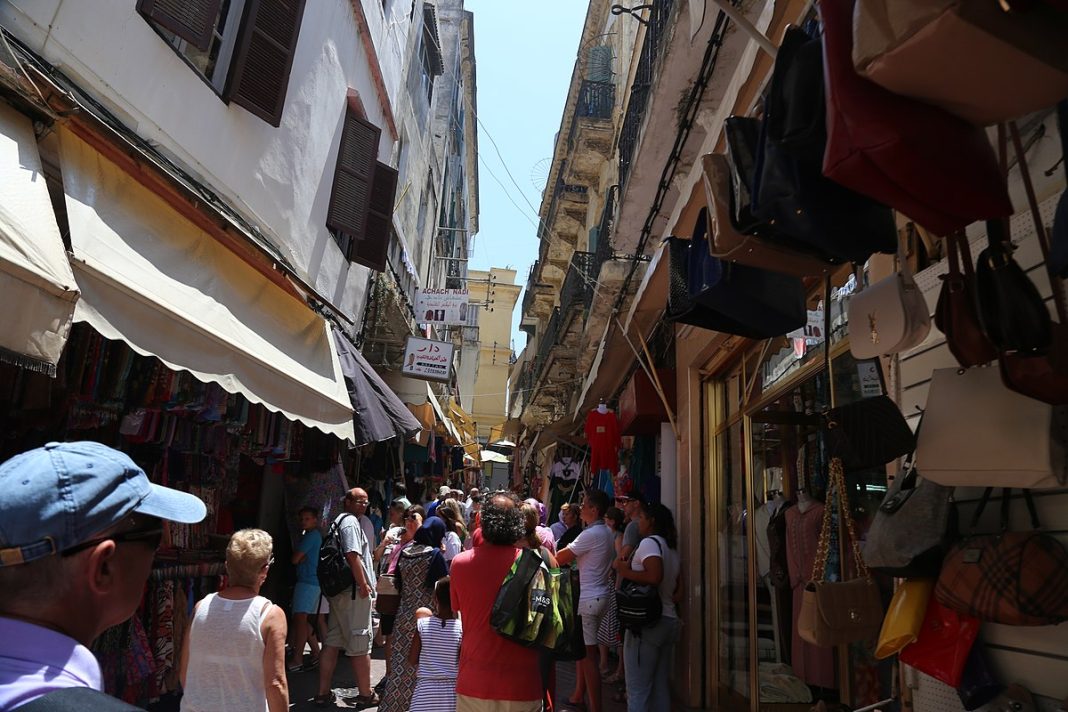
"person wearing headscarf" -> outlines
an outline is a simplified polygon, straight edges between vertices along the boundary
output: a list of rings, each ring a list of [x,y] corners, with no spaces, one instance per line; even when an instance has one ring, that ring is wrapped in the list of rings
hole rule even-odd
[[[414,534],[412,543],[400,553],[396,569],[396,584],[401,593],[401,601],[396,617],[392,636],[391,663],[379,712],[405,712],[409,709],[417,678],[417,669],[408,662],[408,653],[416,628],[416,610],[430,606],[436,581],[447,575],[447,566],[443,553],[443,543],[446,533],[446,524],[440,517],[430,515]]]

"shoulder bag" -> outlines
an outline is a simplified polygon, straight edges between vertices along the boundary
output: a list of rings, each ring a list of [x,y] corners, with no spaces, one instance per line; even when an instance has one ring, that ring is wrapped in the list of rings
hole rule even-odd
[[[399,609],[401,594],[400,590],[397,588],[394,574],[383,573],[378,575],[376,585],[375,610],[381,615],[395,615]]]
[[[900,353],[919,345],[927,336],[930,330],[930,319],[927,304],[922,292],[916,284],[903,248],[904,241],[898,238],[898,272],[854,294],[848,302],[848,322],[850,326],[850,351],[856,359],[864,359]]]
[[[983,332],[976,309],[974,270],[968,240],[963,231],[956,231],[945,237],[948,267],[948,273],[942,276],[943,281],[935,311],[935,325],[945,335],[947,346],[962,367],[968,367],[988,363],[997,358],[997,351]]]
[[[1031,519],[1032,531],[1007,532],[1009,523],[1010,489],[1003,490],[1001,505],[1001,534],[970,536],[954,546],[947,556],[935,590],[938,601],[947,607],[989,622],[1020,626],[1041,626],[1058,624],[1068,620],[1068,553],[1060,542],[1039,530],[1041,525],[1030,493],[1025,489],[1023,494]],[[987,488],[972,520],[973,531],[994,488]]]
[[[902,650],[899,655],[900,661],[954,688],[960,685],[964,668],[970,652],[976,641],[980,627],[980,621],[973,616],[959,613],[940,604],[935,596],[930,596],[925,616],[917,639]]]
[[[1013,257],[1013,246],[1008,237],[1005,220],[999,219],[986,222],[988,246],[977,257],[976,275],[978,314],[985,334],[999,351],[1035,352],[1045,350],[1052,342],[1052,331],[1050,315],[1037,288]]]
[[[825,509],[821,532],[811,580],[802,592],[802,603],[797,624],[799,637],[811,644],[824,647],[875,639],[879,632],[883,621],[883,609],[880,594],[862,558],[849,503],[841,459],[835,457],[831,459],[829,488],[833,489],[838,502],[839,515],[844,520],[853,552],[858,578],[833,582],[826,579],[832,523],[830,495]]]
[[[1068,423],[1066,407],[1054,407],[1010,390],[1003,385],[999,371],[992,367],[935,369],[929,389],[922,428],[918,435],[916,458],[922,465],[924,478],[945,486],[1050,488],[1062,487],[1068,480],[1068,464],[1065,457]]]
[[[659,585],[653,584],[642,584],[626,578],[615,593],[618,615],[620,626],[629,630],[638,631],[655,623],[662,617],[662,603],[659,591]],[[657,545],[663,560],[663,548],[658,536],[650,537]]]
[[[844,468],[853,471],[885,466],[889,462],[912,452],[916,449],[916,438],[897,405],[888,397],[884,395],[866,398],[829,410],[823,417],[823,424],[832,457],[840,458]]]
[[[922,625],[934,584],[933,579],[912,579],[900,583],[895,590],[884,620],[874,654],[875,659],[884,659],[897,653],[917,639],[922,629]]]
[[[827,82],[828,140],[822,168],[825,176],[897,210],[937,235],[946,235],[977,220],[1003,216],[1012,213],[1012,205],[992,148],[984,131],[932,105],[893,93],[856,74],[852,61],[854,0],[825,0],[819,5],[824,27],[825,74]]]
[[[1025,9],[1005,11],[1007,3],[990,0],[859,0],[854,17],[855,45],[852,58],[858,71],[890,91],[938,106],[979,126],[1018,117],[1050,106],[1068,95],[1068,54],[1063,49],[1068,30],[1068,13],[1038,2]]]

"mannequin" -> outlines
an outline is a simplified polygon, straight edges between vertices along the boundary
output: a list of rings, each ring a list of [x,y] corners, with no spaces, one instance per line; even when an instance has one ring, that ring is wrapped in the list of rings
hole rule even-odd
[[[607,407],[603,398],[599,402],[599,403],[596,409],[599,414],[604,415],[608,413]]]
[[[787,556],[790,584],[792,594],[791,663],[797,676],[810,685],[828,688],[836,688],[834,666],[833,649],[815,646],[801,639],[797,630],[804,588],[812,577],[824,511],[824,504],[799,490],[798,505],[785,510]],[[802,496],[808,499],[807,509],[802,508]]]
[[[802,514],[808,511],[817,501],[810,496],[806,490],[799,490],[798,493],[797,505],[799,510]]]

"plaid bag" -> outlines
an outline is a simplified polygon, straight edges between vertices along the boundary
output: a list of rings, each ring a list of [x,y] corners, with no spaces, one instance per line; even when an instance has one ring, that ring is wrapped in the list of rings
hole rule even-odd
[[[1039,531],[1040,526],[1035,508],[1028,491],[1023,491],[1031,516],[1034,531],[1007,533],[1009,497],[1007,488],[1002,496],[1002,533],[997,535],[973,536],[965,539],[952,547],[946,559],[935,590],[936,600],[953,610],[975,616],[985,621],[1009,625],[1036,626],[1057,624],[1068,620],[1068,553],[1056,539]],[[973,527],[990,496],[992,488],[988,488],[973,520]]]

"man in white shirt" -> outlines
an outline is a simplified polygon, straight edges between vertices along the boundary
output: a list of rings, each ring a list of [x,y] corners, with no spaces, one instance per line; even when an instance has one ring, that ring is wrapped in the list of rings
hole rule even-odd
[[[557,561],[563,566],[577,560],[580,580],[580,595],[579,608],[587,654],[578,664],[580,673],[570,704],[582,705],[584,693],[589,697],[588,712],[602,712],[600,671],[598,667],[597,634],[602,619],[607,609],[608,596],[613,595],[614,587],[611,582],[612,566],[615,556],[615,535],[604,523],[604,517],[609,505],[609,497],[602,490],[589,490],[584,494],[579,515],[586,527],[569,545],[557,552]]]

